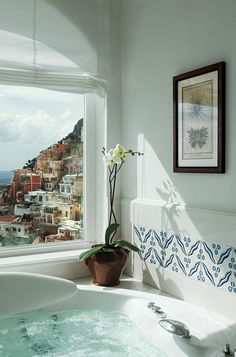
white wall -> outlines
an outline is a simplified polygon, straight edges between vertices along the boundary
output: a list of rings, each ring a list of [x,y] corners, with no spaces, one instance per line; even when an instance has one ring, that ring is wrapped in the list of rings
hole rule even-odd
[[[236,42],[235,37],[236,25],[235,20],[236,4],[234,0],[171,0],[123,0],[122,5],[122,102],[123,108],[122,123],[123,143],[128,147],[137,145],[138,135],[143,134],[151,154],[146,155],[146,167],[145,198],[155,199],[166,198],[170,193],[170,184],[186,204],[196,207],[217,209],[227,211],[236,211],[235,186],[236,161],[233,156],[236,151],[236,143],[235,139],[236,127],[235,115],[236,103],[234,99],[236,95]],[[220,61],[226,61],[226,114],[226,175],[197,174],[172,173],[172,76]],[[133,173],[136,164],[130,162],[126,167],[123,185],[123,198],[136,198],[137,190]]]
[[[228,217],[227,212],[236,213],[236,196],[235,191],[236,161],[233,156],[236,151],[236,122],[234,117],[236,110],[236,43],[235,39],[236,25],[235,19],[236,7],[236,0],[121,0],[121,67],[122,79],[121,83],[122,103],[122,142],[125,147],[139,148],[146,154],[139,164],[132,159],[123,170],[122,193],[122,213],[123,235],[128,239],[132,234],[129,211],[130,200],[138,198],[143,200],[138,216],[132,211],[132,223],[143,226],[147,229],[163,229],[163,220],[166,220],[164,226],[174,233],[183,232],[190,234],[193,241],[200,239],[210,245],[217,229],[214,223],[218,218],[208,219],[207,233],[203,230],[201,218],[195,219],[188,215],[179,219],[174,208],[163,218],[163,210],[151,214],[152,219],[148,220],[143,219],[146,205],[154,204],[162,207],[170,203],[200,209],[202,216],[211,217],[211,210],[217,210],[225,228]],[[219,61],[226,61],[226,173],[221,175],[217,174],[199,174],[173,173],[172,142],[173,103],[172,94],[172,77]],[[134,268],[136,276],[173,294],[187,300],[194,301],[223,312],[230,313],[220,306],[223,297],[231,308],[236,296],[221,290],[208,286],[165,270],[160,269],[153,274],[153,265],[136,262]],[[234,230],[236,219],[233,214],[231,230],[223,231],[215,236],[215,242],[225,247],[236,247],[236,234]],[[217,295],[215,307],[209,303]],[[199,237],[192,232],[200,232]],[[157,227],[159,220],[162,224]]]

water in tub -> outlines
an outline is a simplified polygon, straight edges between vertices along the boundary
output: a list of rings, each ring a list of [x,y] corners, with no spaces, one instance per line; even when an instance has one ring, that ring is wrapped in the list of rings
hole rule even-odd
[[[72,356],[85,357],[125,357],[165,357],[166,355],[150,342],[127,316],[119,312],[113,311],[81,310],[64,310],[66,311],[52,312],[38,311],[29,313],[21,314],[0,319],[0,356],[5,357],[36,357],[40,356],[61,357],[68,357]]]

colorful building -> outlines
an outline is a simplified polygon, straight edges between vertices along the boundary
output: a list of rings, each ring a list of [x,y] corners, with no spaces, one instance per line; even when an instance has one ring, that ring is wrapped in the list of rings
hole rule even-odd
[[[9,190],[9,196],[14,199],[16,199],[19,201],[21,201],[24,194],[41,188],[41,178],[39,174],[32,173],[31,170],[25,169],[21,169],[23,170],[15,170],[11,186]]]
[[[63,143],[58,143],[53,145],[53,149],[56,154],[67,153],[65,152],[69,153],[70,151],[70,145],[65,143],[61,144]]]

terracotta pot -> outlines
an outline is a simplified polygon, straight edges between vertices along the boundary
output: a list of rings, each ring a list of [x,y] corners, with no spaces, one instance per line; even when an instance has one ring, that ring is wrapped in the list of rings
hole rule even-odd
[[[128,259],[129,252],[119,246],[114,252],[98,253],[92,256],[85,260],[85,262],[92,274],[93,278],[93,283],[97,285],[108,286],[117,286],[120,282],[120,277],[124,269]]]

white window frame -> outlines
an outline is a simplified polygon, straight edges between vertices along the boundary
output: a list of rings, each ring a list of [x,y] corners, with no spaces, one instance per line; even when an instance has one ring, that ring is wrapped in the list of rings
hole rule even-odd
[[[84,239],[82,240],[59,243],[43,243],[35,245],[25,245],[14,247],[5,247],[0,249],[0,258],[13,257],[46,253],[66,252],[70,251],[73,256],[75,250],[81,250],[89,247],[92,243],[101,242],[103,239],[104,232],[107,221],[105,192],[106,194],[106,174],[104,168],[102,156],[102,147],[106,146],[107,108],[107,96],[101,97],[95,94],[84,94],[84,141],[83,154],[84,192],[83,198],[84,204],[84,216],[83,227]],[[48,261],[48,253],[47,258]]]

